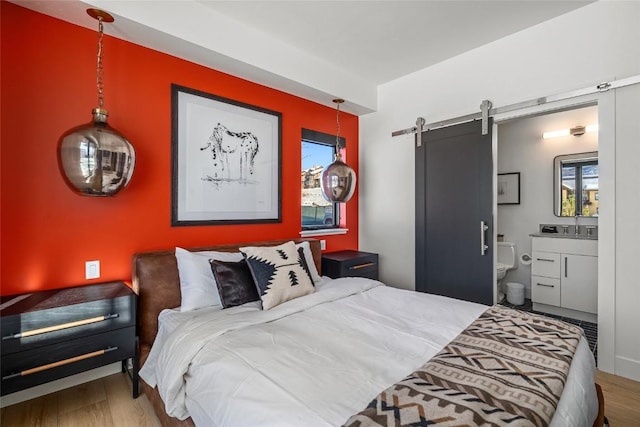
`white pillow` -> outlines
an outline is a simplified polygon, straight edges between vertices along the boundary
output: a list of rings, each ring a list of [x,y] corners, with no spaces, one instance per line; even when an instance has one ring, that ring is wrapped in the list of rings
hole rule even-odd
[[[205,307],[214,306],[222,307],[215,279],[209,261],[211,259],[222,261],[240,262],[244,256],[239,252],[223,252],[211,251],[191,252],[176,246],[175,254],[178,266],[180,280],[181,298],[181,303],[180,312],[190,311]]]
[[[308,241],[303,242],[295,245],[297,249],[298,248],[302,247],[305,258],[309,271],[314,284],[320,283],[322,279],[317,270],[316,266],[311,250],[310,245]]]

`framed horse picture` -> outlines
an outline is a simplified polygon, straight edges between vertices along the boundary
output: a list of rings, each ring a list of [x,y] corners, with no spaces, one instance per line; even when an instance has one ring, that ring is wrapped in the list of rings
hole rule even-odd
[[[282,114],[277,112],[173,84],[171,88],[172,102],[172,226],[235,224],[281,222],[281,128]]]

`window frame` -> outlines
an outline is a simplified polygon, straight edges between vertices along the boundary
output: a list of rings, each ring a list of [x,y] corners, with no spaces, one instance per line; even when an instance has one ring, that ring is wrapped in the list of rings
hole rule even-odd
[[[337,147],[336,136],[321,132],[302,128],[301,140],[301,155],[303,152],[304,142],[309,143],[333,147],[332,153],[334,160],[337,153]],[[301,217],[301,231],[308,231],[331,230],[340,229],[340,205],[336,202],[333,203],[333,225],[328,225],[324,224],[311,226],[307,225],[305,226],[302,222],[302,182],[301,185]],[[339,137],[341,148],[346,148],[346,139],[343,137]],[[301,173],[304,172],[301,160]]]
[[[575,208],[574,216],[582,216],[583,198],[582,184],[583,174],[583,167],[590,166],[599,166],[598,156],[598,152],[583,153],[557,156],[554,160],[554,191],[555,195],[554,206],[554,214],[559,217],[569,217],[566,215],[562,215],[562,188],[564,181],[562,174],[564,168],[569,167],[574,169],[574,180],[575,186],[574,190],[575,196]],[[599,187],[599,168],[598,170],[598,189]],[[581,213],[577,214],[579,206]],[[588,217],[597,217],[597,215],[591,215]]]

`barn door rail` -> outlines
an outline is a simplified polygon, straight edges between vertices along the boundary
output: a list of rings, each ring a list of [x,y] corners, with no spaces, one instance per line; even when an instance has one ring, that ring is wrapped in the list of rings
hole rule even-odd
[[[422,117],[418,117],[416,121],[416,125],[412,127],[392,132],[392,137],[410,134],[416,134],[416,144],[418,147],[422,145],[421,136],[422,132],[479,119],[483,120],[482,131],[483,136],[488,133],[488,118],[495,115],[508,112],[541,105],[548,103],[564,100],[600,92],[605,92],[609,90],[636,84],[640,84],[640,75],[637,75],[609,82],[605,82],[579,89],[555,95],[533,99],[496,108],[492,108],[492,103],[488,100],[481,101],[480,112],[465,115],[446,120],[429,123]]]

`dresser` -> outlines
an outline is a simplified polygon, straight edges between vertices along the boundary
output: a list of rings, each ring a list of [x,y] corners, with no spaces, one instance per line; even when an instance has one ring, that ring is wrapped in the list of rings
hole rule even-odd
[[[351,250],[341,251],[331,252],[322,254],[322,274],[331,278],[352,277],[363,277],[378,280],[378,254]]]
[[[0,301],[1,342],[1,394],[4,395],[119,361],[121,361],[123,372],[128,371],[127,361],[131,358],[132,366],[130,373],[133,385],[133,398],[138,396],[136,317],[136,295],[123,281],[106,283],[2,297]]]

